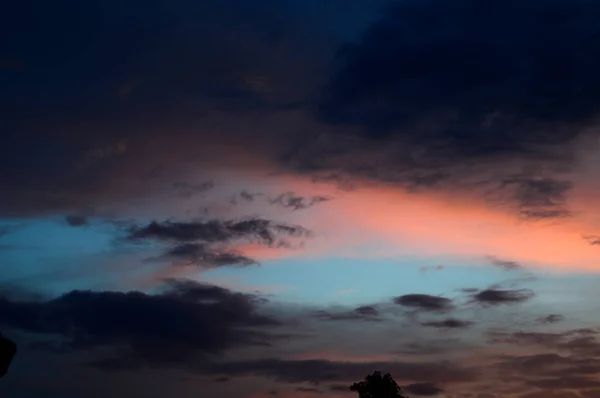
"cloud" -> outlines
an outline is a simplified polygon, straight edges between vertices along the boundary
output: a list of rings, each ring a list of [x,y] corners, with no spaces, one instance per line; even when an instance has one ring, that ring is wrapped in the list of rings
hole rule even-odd
[[[339,311],[335,312],[323,310],[316,312],[317,317],[324,320],[337,321],[361,320],[366,321],[380,321],[379,312],[374,306],[365,305],[356,308],[350,311]]]
[[[219,353],[233,347],[268,344],[273,338],[268,330],[281,324],[276,319],[259,313],[259,304],[263,301],[259,296],[232,292],[224,288],[187,281],[170,281],[168,289],[162,293],[152,295],[134,291],[129,292],[91,291],[71,291],[48,301],[14,301],[7,297],[0,298],[0,317],[4,325],[25,331],[53,336],[63,336],[71,349],[100,347],[108,345],[129,347],[132,356],[122,359],[131,361],[141,366],[151,363],[166,363],[185,360],[199,353]],[[110,360],[97,362],[98,366],[109,367]]]
[[[503,356],[500,362],[496,366],[503,372],[510,374],[543,377],[562,376],[566,375],[581,376],[596,374],[600,369],[600,360],[593,358],[583,358],[575,356],[564,356],[553,353],[544,353],[540,354],[515,356]]]
[[[309,208],[321,203],[329,201],[333,198],[320,195],[312,196],[302,196],[290,191],[278,195],[272,198],[266,194],[258,192],[256,193],[252,193],[242,189],[238,196],[243,200],[247,202],[252,202],[260,197],[270,204],[279,206],[293,210],[300,210]],[[233,198],[233,203],[237,203],[237,196]]]
[[[508,153],[530,156],[541,155],[544,147],[569,143],[596,114],[600,103],[600,78],[592,73],[600,63],[600,46],[596,43],[599,35],[594,28],[594,19],[600,15],[600,8],[595,2],[561,0],[549,3],[539,0],[529,2],[527,7],[516,1],[494,1],[484,10],[468,0],[432,0],[425,3],[415,0],[395,2],[378,22],[374,23],[356,44],[348,45],[341,54],[340,64],[331,77],[318,113],[323,120],[333,123],[349,123],[368,127],[365,133],[371,139],[384,139],[393,134],[401,135],[410,143],[420,144],[430,151],[467,158]],[[557,15],[555,22],[549,24],[548,15]]]
[[[498,190],[511,192],[512,198],[516,203],[518,214],[521,218],[532,220],[554,219],[567,217],[571,215],[570,211],[566,207],[567,195],[572,189],[573,185],[571,182],[548,177],[542,178],[529,175],[516,175],[502,180],[498,186]]]
[[[143,227],[135,226],[129,230],[129,240],[155,240],[188,243],[186,242],[201,241],[210,243],[225,242],[242,239],[272,245],[277,244],[277,237],[280,235],[296,237],[311,237],[311,232],[300,226],[282,224],[263,219],[250,219],[235,221],[225,221],[213,219],[205,221],[179,222],[158,222],[154,221]]]
[[[530,300],[535,295],[533,291],[525,289],[510,290],[488,289],[475,293],[471,296],[474,302],[476,302],[487,305],[497,305],[518,303]]]
[[[80,215],[68,215],[64,218],[67,223],[67,224],[73,227],[79,227],[88,225],[88,220],[86,216]]]
[[[350,382],[364,378],[365,374],[369,374],[375,369],[385,369],[393,375],[397,375],[405,380],[430,380],[441,383],[454,383],[472,381],[476,378],[478,373],[473,369],[463,367],[455,363],[439,362],[342,362],[317,359],[310,360],[261,359],[248,361],[230,362],[224,362],[212,365],[202,371],[217,374],[223,374],[232,376],[255,375],[269,377],[281,382],[296,383],[305,382],[314,383],[337,382]]]
[[[159,259],[169,259],[173,260],[180,265],[191,265],[208,268],[226,266],[245,266],[258,265],[257,261],[232,250],[212,248],[204,244],[186,243],[174,247],[167,250]]]
[[[564,375],[561,377],[531,380],[527,381],[526,384],[539,388],[546,389],[581,389],[596,388],[600,387],[600,381],[599,381],[593,377]]]
[[[501,259],[494,256],[489,256],[488,259],[492,265],[509,271],[516,270],[518,270],[524,268],[521,264],[515,261]]]
[[[545,316],[544,316],[537,319],[537,322],[543,324],[550,324],[560,322],[565,319],[562,315],[558,314],[550,314]]]
[[[410,393],[417,395],[426,396],[432,396],[441,394],[444,390],[431,383],[414,383],[401,387]]]
[[[594,128],[600,108],[600,78],[592,72],[600,67],[600,35],[594,27],[600,8],[596,2],[557,0],[549,4],[543,0],[532,0],[524,8],[520,2],[493,0],[485,10],[470,0],[395,1],[358,39],[342,47],[315,108],[318,119],[329,125],[329,130],[299,139],[279,159],[288,169],[313,176],[317,181],[332,182],[351,187],[381,183],[410,190],[437,190],[457,192],[490,201],[507,209],[523,221],[562,221],[577,214],[569,207],[575,181],[572,172],[577,165],[582,142],[591,136],[595,140],[599,132]],[[554,24],[548,23],[548,14],[563,16]]]
[[[583,236],[583,239],[587,241],[589,244],[593,246],[600,245],[600,236],[596,235],[585,235],[587,236]]]
[[[277,204],[289,209],[296,210],[305,209],[313,206],[317,204],[329,201],[331,198],[324,196],[318,196],[304,197],[296,195],[294,192],[287,192],[269,200],[273,204]]]
[[[462,329],[470,327],[473,323],[473,322],[462,320],[451,318],[440,321],[432,321],[423,323],[424,326],[447,329]]]
[[[394,298],[394,302],[402,306],[409,307],[426,311],[431,311],[438,312],[447,311],[453,308],[452,301],[451,299],[439,296],[435,296],[424,294],[408,294]]]

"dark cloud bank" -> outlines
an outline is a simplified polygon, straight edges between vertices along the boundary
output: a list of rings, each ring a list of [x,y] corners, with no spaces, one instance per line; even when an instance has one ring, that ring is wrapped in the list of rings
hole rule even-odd
[[[407,0],[390,6],[379,21],[373,24],[359,40],[343,49],[321,97],[317,113],[321,121],[335,126],[332,135],[321,134],[319,138],[288,153],[283,159],[294,169],[323,179],[347,183],[360,178],[415,188],[444,187],[448,189],[472,188],[490,200],[511,207],[519,217],[528,220],[560,219],[571,215],[566,203],[573,184],[564,172],[575,166],[577,160],[576,145],[596,123],[600,102],[600,79],[595,72],[600,65],[600,31],[595,22],[600,15],[600,3],[593,1],[494,0],[483,3],[471,0]]]

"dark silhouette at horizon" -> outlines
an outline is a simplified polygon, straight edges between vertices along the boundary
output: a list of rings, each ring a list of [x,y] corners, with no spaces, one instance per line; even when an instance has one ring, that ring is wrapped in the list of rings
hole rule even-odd
[[[11,340],[5,337],[0,332],[0,378],[4,377],[8,371],[8,370],[17,351],[17,345]]]
[[[402,390],[389,373],[382,375],[380,371],[375,371],[373,374],[367,375],[363,381],[353,383],[350,387],[350,390],[358,393],[359,398],[408,398],[402,394]]]

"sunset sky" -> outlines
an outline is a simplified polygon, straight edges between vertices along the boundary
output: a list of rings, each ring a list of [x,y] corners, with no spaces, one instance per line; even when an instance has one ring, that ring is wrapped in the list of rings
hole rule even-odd
[[[0,7],[0,332],[20,347],[7,375],[0,380],[1,398],[270,398],[353,397],[347,386],[376,370],[390,372],[408,397],[471,398],[600,398],[600,23],[600,0],[15,0]]]

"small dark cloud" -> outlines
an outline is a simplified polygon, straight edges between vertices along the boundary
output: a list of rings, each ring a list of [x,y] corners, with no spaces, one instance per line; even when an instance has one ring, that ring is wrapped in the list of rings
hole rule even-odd
[[[64,218],[67,223],[67,224],[73,227],[79,227],[88,225],[88,220],[86,216],[80,215],[68,215]]]
[[[231,380],[229,377],[219,377],[214,379],[216,382],[223,383],[227,382]]]
[[[431,383],[414,383],[401,387],[406,391],[413,394],[423,396],[432,396],[441,394],[444,390]]]
[[[504,269],[508,271],[519,270],[524,268],[521,264],[515,261],[502,259],[499,258],[494,256],[488,256],[488,259],[493,266]]]
[[[600,236],[596,235],[587,235],[583,236],[584,241],[585,239],[590,245],[597,246],[595,245],[600,245]]]
[[[178,181],[178,182],[173,183],[173,187],[176,192],[177,196],[189,199],[193,197],[206,192],[214,188],[214,181],[207,181],[197,184],[191,184],[187,182]]]
[[[187,243],[172,248],[166,251],[160,258],[175,260],[176,264],[185,265],[191,265],[208,268],[227,266],[245,266],[258,265],[257,261],[237,252],[231,250],[211,248],[207,245],[191,243]]]
[[[229,221],[225,221],[213,219],[205,221],[179,222],[173,222],[169,221],[161,222],[154,221],[147,225],[141,227],[137,226],[130,229],[128,239],[133,240],[155,240],[187,243],[188,242],[201,241],[210,243],[225,242],[242,239],[272,245],[277,245],[279,235],[298,237],[311,237],[311,232],[300,226],[282,224],[263,219],[252,219]]]
[[[446,329],[462,329],[470,327],[474,323],[472,322],[453,318],[449,318],[444,320],[427,322],[423,323],[424,326]]]
[[[247,191],[244,190],[240,192],[239,196],[244,200],[250,202],[254,201],[255,199],[258,194],[253,194]]]
[[[451,299],[439,296],[435,296],[424,294],[408,294],[394,298],[394,302],[402,306],[409,307],[426,311],[431,311],[438,312],[447,311],[453,308],[452,300]]]
[[[527,289],[508,290],[488,289],[472,294],[473,301],[481,304],[490,305],[513,304],[527,301],[534,297],[534,292]]]
[[[277,204],[289,209],[296,210],[305,209],[313,206],[317,204],[331,200],[331,198],[324,196],[317,196],[305,197],[297,195],[293,192],[287,192],[269,200],[271,204]]]
[[[51,300],[27,301],[13,300],[5,296],[0,298],[0,318],[4,325],[29,332],[62,337],[70,349],[86,349],[103,346],[127,347],[130,351],[118,357],[96,361],[92,364],[107,370],[127,367],[144,366],[150,363],[162,364],[183,362],[199,353],[217,353],[235,346],[268,344],[274,337],[267,330],[280,324],[276,319],[259,313],[259,304],[263,301],[259,296],[232,292],[220,287],[187,281],[170,281],[167,290],[163,293],[152,295],[134,291],[125,293],[117,292],[72,291]]]
[[[546,324],[550,324],[560,322],[565,319],[562,315],[556,314],[550,314],[545,316],[544,316],[537,319],[537,323]]]
[[[358,320],[371,321],[380,321],[379,312],[374,306],[361,306],[349,311],[330,311],[322,310],[317,312],[316,315],[319,319],[334,321]]]

